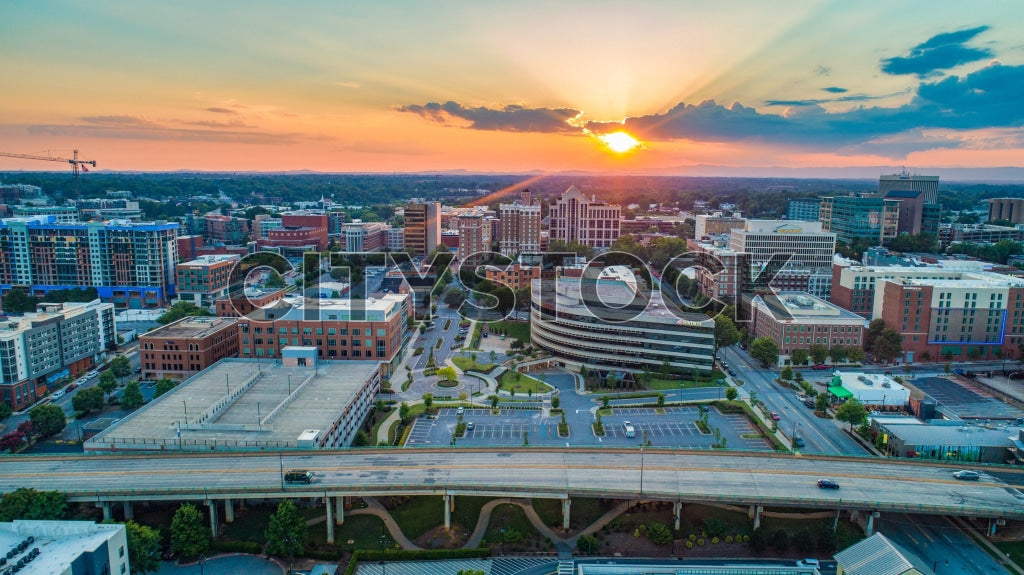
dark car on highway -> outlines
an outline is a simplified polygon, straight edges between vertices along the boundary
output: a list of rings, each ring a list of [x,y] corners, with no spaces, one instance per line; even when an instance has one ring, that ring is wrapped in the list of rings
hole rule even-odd
[[[829,479],[819,479],[817,482],[818,487],[824,489],[839,489],[840,485],[836,481]]]

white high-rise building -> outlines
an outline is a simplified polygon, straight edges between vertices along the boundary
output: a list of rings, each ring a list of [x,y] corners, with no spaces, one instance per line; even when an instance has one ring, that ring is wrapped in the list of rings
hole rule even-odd
[[[593,197],[588,198],[574,186],[570,186],[550,207],[549,220],[550,241],[577,242],[598,249],[607,249],[620,235],[621,206],[596,201]]]

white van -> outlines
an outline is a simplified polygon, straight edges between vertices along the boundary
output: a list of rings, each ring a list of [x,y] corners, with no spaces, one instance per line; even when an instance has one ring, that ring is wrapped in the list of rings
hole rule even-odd
[[[625,436],[628,438],[635,438],[636,434],[634,426],[628,421],[625,421],[624,424]]]

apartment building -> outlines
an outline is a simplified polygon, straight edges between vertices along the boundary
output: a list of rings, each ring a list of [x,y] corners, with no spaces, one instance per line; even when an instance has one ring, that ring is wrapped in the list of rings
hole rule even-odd
[[[472,213],[461,215],[457,219],[457,229],[459,238],[457,256],[459,260],[464,262],[474,254],[488,253],[492,251],[491,230],[491,220],[485,217],[483,213]]]
[[[620,236],[621,206],[597,201],[593,196],[588,198],[574,186],[570,186],[564,193],[551,204],[549,212],[550,241],[559,240],[567,243],[576,242],[601,250],[607,249]]]
[[[180,381],[206,369],[222,359],[238,356],[239,342],[237,325],[238,319],[233,317],[186,317],[150,331],[139,337],[139,350],[143,379],[171,378]]]
[[[541,205],[530,202],[528,191],[522,200],[518,200],[510,204],[499,204],[499,249],[503,256],[512,257],[522,253],[539,253],[540,249],[541,225]]]
[[[835,250],[836,234],[822,231],[821,222],[792,222],[781,220],[747,220],[742,229],[734,229],[729,232],[729,248],[735,252],[749,254],[751,266],[762,266],[770,261],[772,257],[783,254],[792,256],[787,265],[792,267],[811,268],[830,268]]]
[[[97,300],[86,303],[55,303],[40,304],[37,312],[12,317],[0,323],[0,399],[15,410],[21,410],[58,387],[58,382],[63,378],[76,375],[90,368],[107,352],[117,347],[114,305]]]
[[[524,266],[516,263],[509,266],[499,266],[489,265],[484,268],[485,279],[492,284],[496,285],[500,284],[508,287],[513,290],[519,290],[531,285],[533,280],[541,277],[541,266]]]
[[[0,291],[15,285],[30,286],[33,294],[84,286],[95,287],[102,298],[111,300],[119,307],[142,308],[168,304],[175,293],[178,223],[140,223],[121,221],[59,224],[54,214],[27,218],[12,218],[0,220]]]

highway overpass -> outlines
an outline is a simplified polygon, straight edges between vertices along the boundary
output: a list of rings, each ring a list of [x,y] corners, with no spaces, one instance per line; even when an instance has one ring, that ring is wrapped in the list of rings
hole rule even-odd
[[[824,457],[642,449],[530,448],[504,449],[431,448],[200,454],[57,456],[13,456],[0,459],[0,493],[22,487],[65,492],[71,501],[108,504],[120,502],[164,500],[203,500],[215,510],[219,500],[302,497],[342,498],[346,496],[411,494],[509,496],[564,499],[566,515],[570,496],[737,504],[753,506],[841,509],[863,512],[890,511],[999,519],[1024,519],[1024,470],[1000,468],[984,475],[980,481],[958,481],[951,475],[956,466],[889,459]],[[305,469],[315,473],[313,484],[284,484],[282,470]],[[816,480],[827,476],[842,485],[838,490],[818,489]]]

